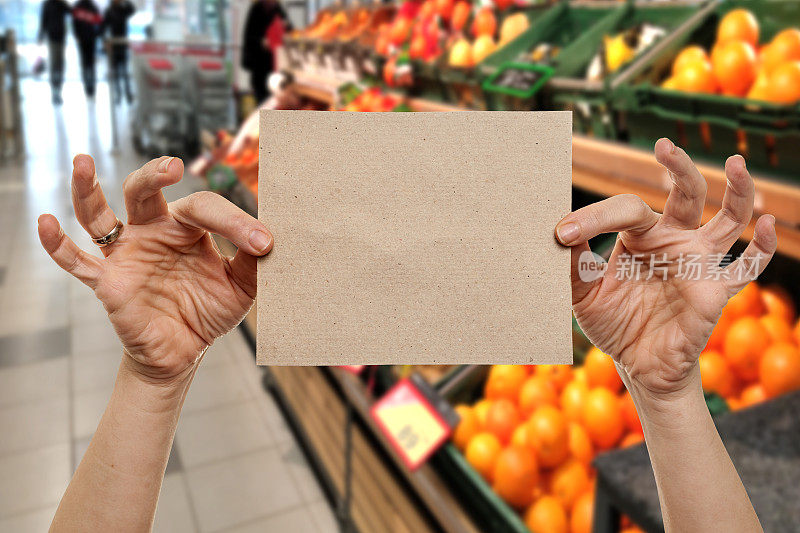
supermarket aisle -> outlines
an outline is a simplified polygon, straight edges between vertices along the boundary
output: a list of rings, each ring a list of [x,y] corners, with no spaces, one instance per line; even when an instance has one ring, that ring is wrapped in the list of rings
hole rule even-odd
[[[121,183],[127,173],[143,162],[130,151],[126,134],[121,136],[123,151],[117,155],[110,154],[110,129],[106,86],[99,86],[96,104],[88,105],[77,82],[65,85],[63,109],[54,109],[49,103],[49,88],[44,82],[28,82],[23,85],[25,122],[29,156],[23,165],[0,167],[0,431],[0,532],[45,531],[71,475],[86,448],[110,394],[121,350],[102,308],[88,289],[59,270],[41,249],[36,236],[36,217],[43,212],[54,213],[79,246],[99,254],[72,215],[68,189],[73,154],[86,151],[95,157],[102,186],[115,211],[122,215]],[[336,530],[329,506],[273,400],[263,391],[252,354],[239,330],[233,332],[212,347],[190,390],[170,458],[156,518],[156,531],[180,532],[207,531],[272,531],[327,532]],[[201,184],[189,177],[166,192],[169,200],[184,195]]]

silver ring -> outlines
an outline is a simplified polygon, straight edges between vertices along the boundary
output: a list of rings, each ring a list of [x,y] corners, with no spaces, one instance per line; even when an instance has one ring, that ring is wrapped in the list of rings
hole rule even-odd
[[[115,227],[107,234],[101,237],[97,238],[92,238],[92,240],[96,245],[100,247],[104,247],[109,245],[115,242],[120,236],[123,224],[118,218]]]

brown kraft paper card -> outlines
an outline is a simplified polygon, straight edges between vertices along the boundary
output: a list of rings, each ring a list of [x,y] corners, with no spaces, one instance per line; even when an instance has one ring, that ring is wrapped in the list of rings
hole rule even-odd
[[[259,218],[274,234],[274,249],[258,263],[257,363],[263,365],[442,364],[571,364],[570,251],[555,242],[554,227],[571,208],[571,112],[540,112],[362,113],[292,111],[262,111],[260,119]]]

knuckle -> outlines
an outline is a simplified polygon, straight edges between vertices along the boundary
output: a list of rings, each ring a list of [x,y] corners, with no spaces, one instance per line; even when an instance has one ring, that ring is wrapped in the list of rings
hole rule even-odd
[[[214,193],[210,191],[200,191],[193,193],[186,197],[186,206],[188,210],[192,211],[206,207],[213,201]]]

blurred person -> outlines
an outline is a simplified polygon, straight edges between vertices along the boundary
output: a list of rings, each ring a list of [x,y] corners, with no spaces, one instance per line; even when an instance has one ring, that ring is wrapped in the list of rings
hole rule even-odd
[[[87,97],[92,100],[95,94],[96,80],[96,74],[95,65],[96,61],[97,41],[102,20],[99,9],[93,0],[78,0],[74,6],[72,12],[74,33],[78,46],[84,90]]]
[[[66,19],[70,14],[70,5],[64,0],[46,0],[42,3],[38,41],[41,45],[47,39],[50,82],[52,93],[52,100],[55,105],[63,102],[61,93],[64,77],[65,61]]]
[[[240,322],[252,305],[257,291],[256,261],[273,248],[273,238],[267,227],[217,194],[203,191],[167,204],[160,190],[182,179],[183,165],[178,158],[164,157],[151,161],[128,176],[123,186],[128,222],[124,225],[109,207],[97,179],[93,160],[87,156],[75,157],[71,192],[77,220],[102,249],[103,259],[77,248],[52,215],[39,216],[38,231],[42,246],[58,265],[89,287],[102,302],[123,347],[117,379],[109,403],[56,512],[50,531],[149,531],[152,527],[158,496],[184,398],[208,347]],[[727,185],[721,210],[706,224],[701,226],[707,184],[686,153],[665,138],[655,145],[655,157],[669,172],[673,184],[662,214],[657,213],[632,194],[611,197],[568,214],[554,229],[557,240],[572,250],[572,298],[574,315],[590,340],[611,357],[638,410],[652,464],[667,532],[761,532],[761,526],[746,491],[712,421],[702,393],[698,359],[728,299],[764,270],[778,246],[774,216],[762,215],[755,224],[753,238],[732,268],[750,261],[758,265],[748,276],[653,277],[643,275],[618,280],[612,267],[626,254],[658,254],[675,264],[680,256],[724,254],[741,235],[753,215],[754,185],[741,156],[730,157],[726,164]],[[599,234],[619,233],[604,276],[584,282],[579,275],[580,258],[589,250],[588,241]],[[223,256],[213,244],[210,231],[232,241],[239,248],[233,258]]]
[[[128,71],[128,42],[112,42],[110,49],[111,76],[116,103],[120,100],[123,90],[127,100],[130,104],[133,100]],[[135,8],[131,0],[112,0],[103,15],[101,34],[108,32],[113,41],[127,40],[128,34],[128,20],[135,12]]]
[[[268,33],[276,21],[280,21],[286,30],[291,30],[291,24],[283,7],[278,0],[254,0],[246,16],[243,39],[241,66],[250,71],[250,83],[257,103],[261,103],[271,94],[267,84],[267,78],[274,69],[274,56]]]

